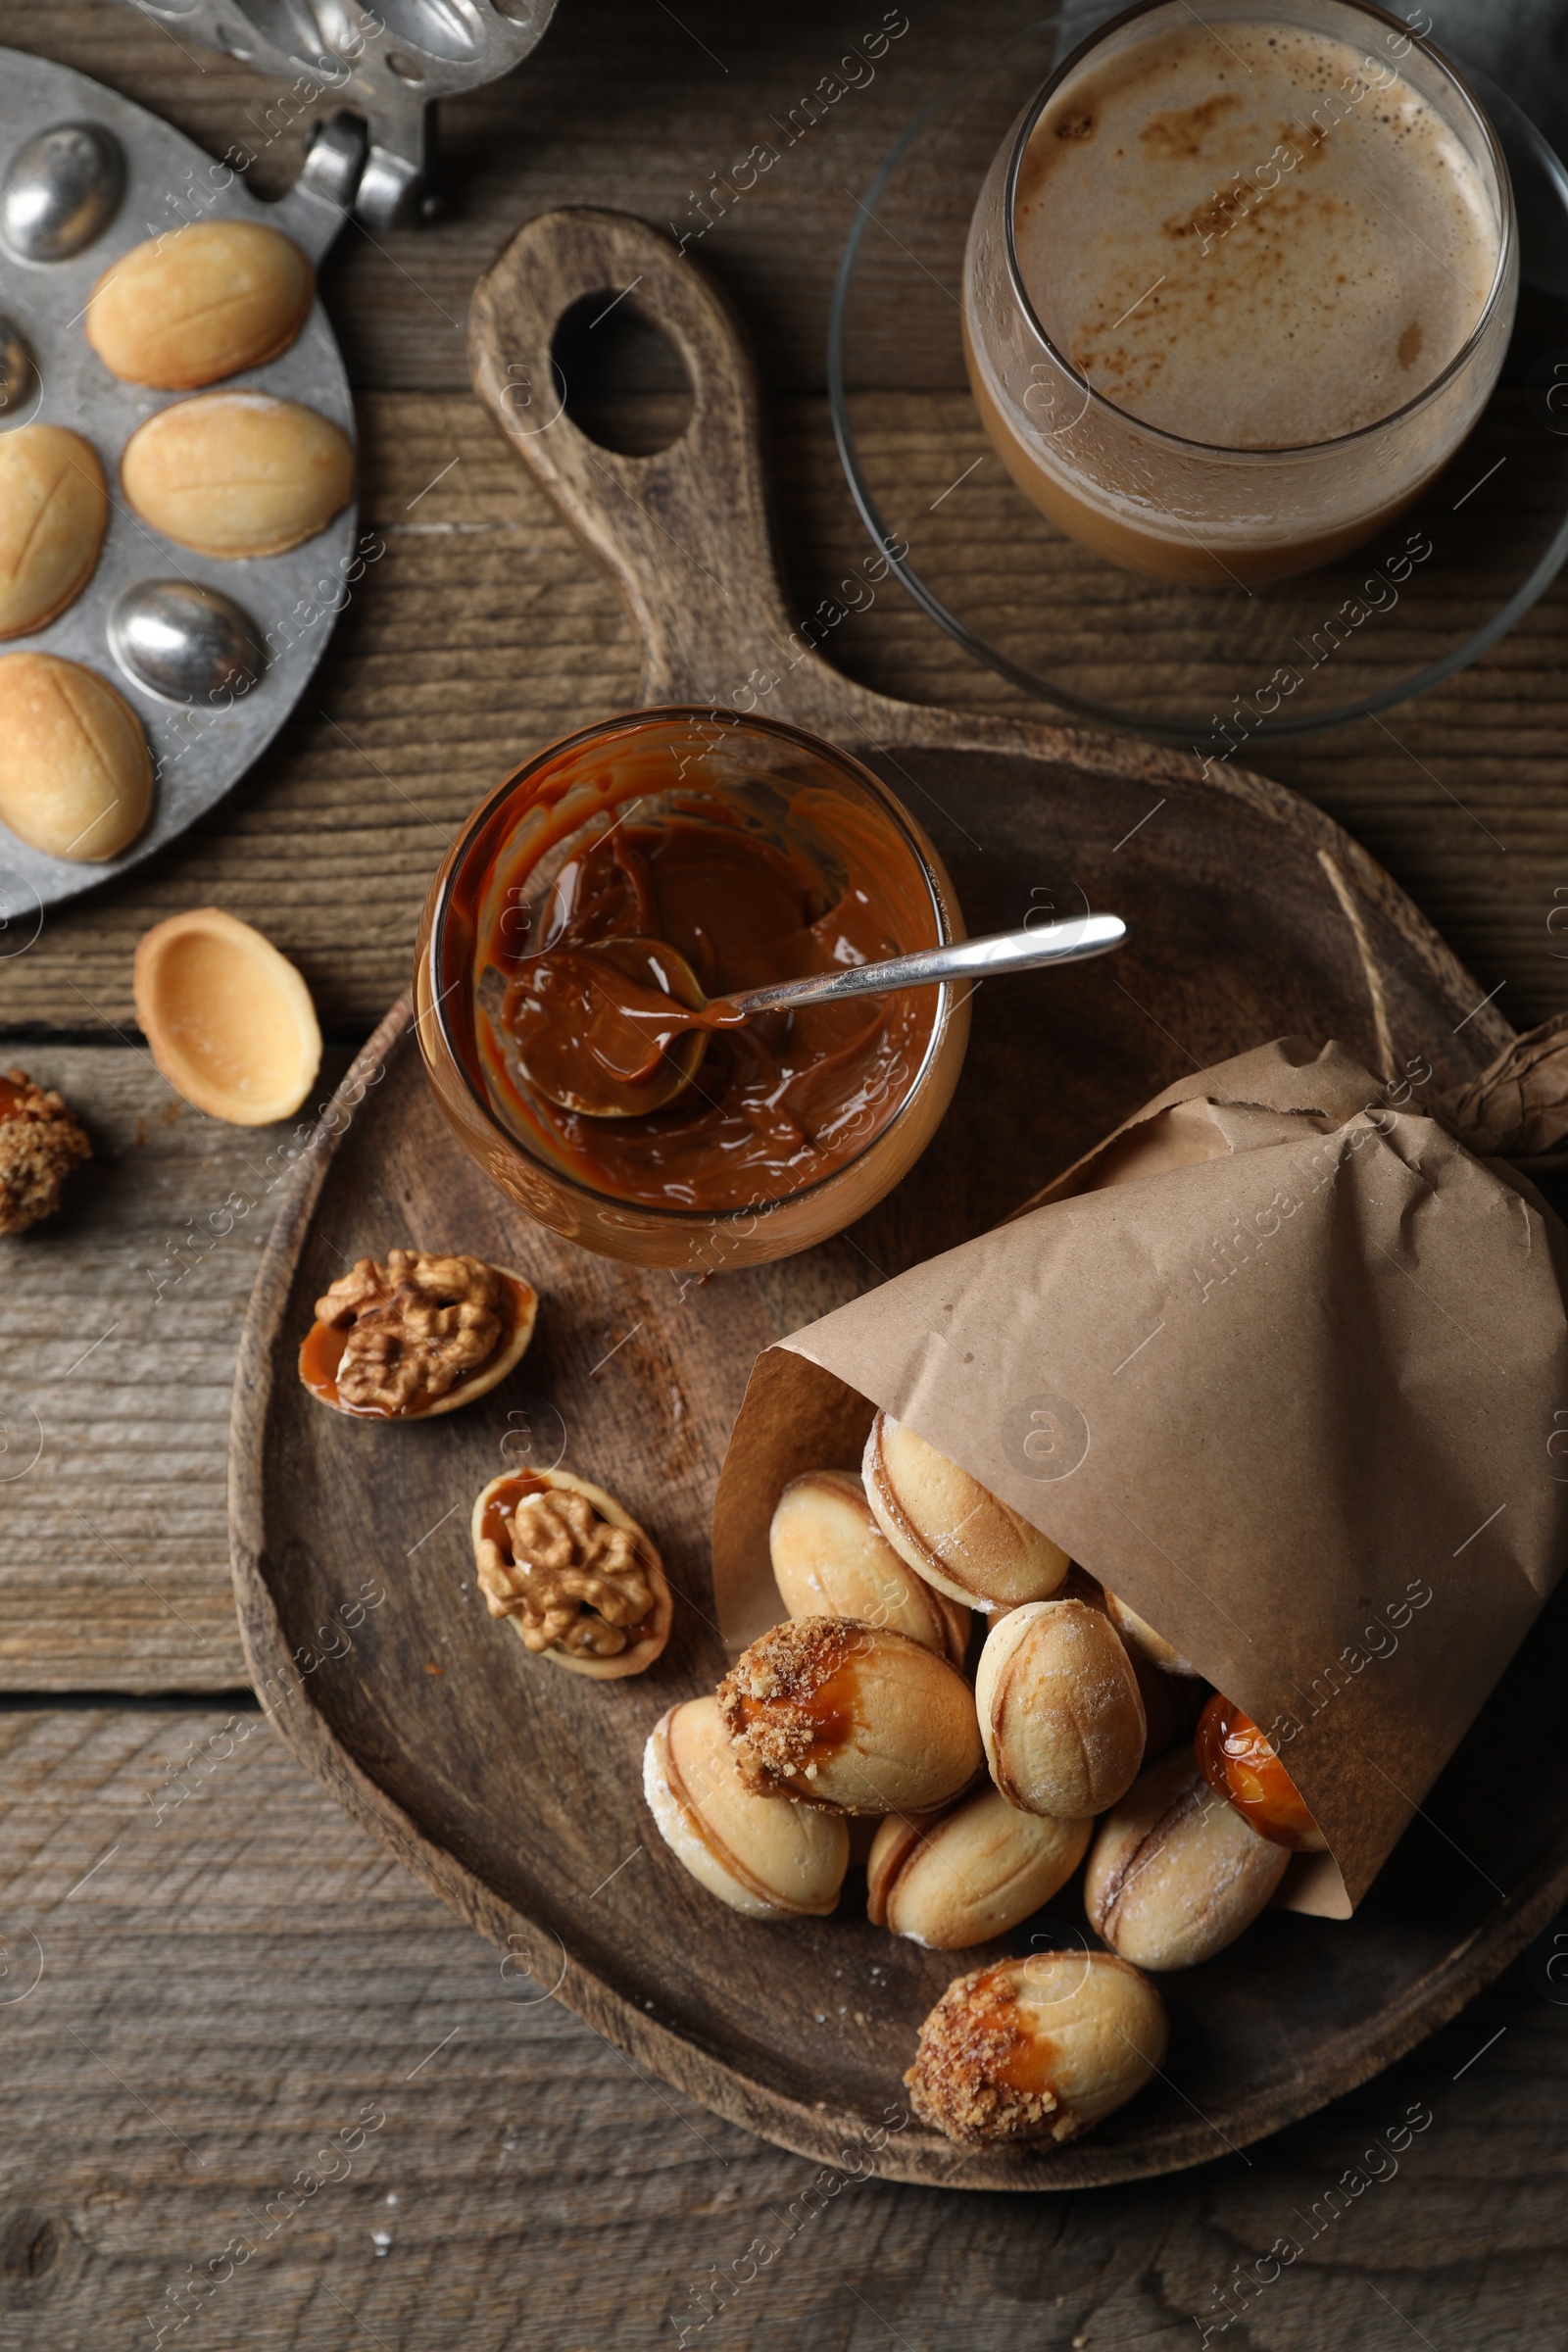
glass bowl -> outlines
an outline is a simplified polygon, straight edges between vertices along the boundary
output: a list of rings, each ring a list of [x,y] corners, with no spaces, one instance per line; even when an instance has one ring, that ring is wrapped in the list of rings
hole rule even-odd
[[[698,1102],[640,1120],[576,1120],[541,1102],[521,1079],[508,1045],[505,989],[518,967],[553,942],[570,894],[562,872],[627,827],[626,841],[647,844],[695,827],[729,845],[739,838],[821,881],[824,911],[865,887],[889,955],[965,937],[952,884],[932,844],[892,793],[869,770],[825,741],[785,723],[686,705],[615,715],[544,748],[501,784],[463,830],[433,882],[421,920],[415,972],[416,1032],[438,1105],[466,1152],[529,1217],[586,1249],[633,1263],[704,1274],[765,1262],[807,1249],[853,1223],[904,1177],[931,1139],[954,1094],[968,1039],[968,989],[950,984],[868,1002],[891,1007],[866,1074],[814,1177],[808,1152],[799,1165],[736,1175],[733,1152],[704,1157],[700,1182],[672,1186],[666,1172],[681,1118],[702,1124]]]

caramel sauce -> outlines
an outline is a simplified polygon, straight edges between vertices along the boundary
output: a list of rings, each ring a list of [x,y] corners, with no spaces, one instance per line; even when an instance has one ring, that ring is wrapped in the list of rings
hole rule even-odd
[[[348,1331],[315,1321],[300,1348],[299,1370],[302,1383],[318,1398],[343,1410],[359,1409],[341,1405],[336,1384],[336,1375],[347,1341]],[[373,1413],[367,1417],[390,1417]]]
[[[899,846],[887,823],[827,789],[797,788],[781,839],[766,838],[717,795],[695,793],[654,822],[611,821],[561,866],[541,906],[523,906],[530,873],[564,844],[554,832],[549,774],[536,785],[537,824],[522,852],[514,839],[499,842],[473,899],[472,1040],[483,1089],[506,1125],[552,1166],[616,1200],[698,1212],[763,1207],[823,1180],[858,1156],[899,1112],[914,1083],[930,1042],[938,1002],[929,989],[772,1013],[730,1027],[722,1001],[735,991],[878,959],[931,941],[930,916],[895,875]],[[630,940],[666,942],[687,961],[708,1003],[708,1041],[688,1091],[664,1108],[612,1117],[579,1115],[546,1099],[577,1070],[583,1094],[655,1065],[659,1038],[695,1024],[655,982],[643,1001],[623,986],[612,988],[608,1009],[585,1002],[587,978],[605,979],[593,963]],[[633,746],[603,784],[607,817],[620,800],[668,789],[669,754],[646,775]]]
[[[1060,2056],[1055,2041],[1035,2030],[1026,2032],[1020,2027],[1015,2027],[1016,2037],[1006,2056],[993,2068],[997,2080],[1022,2094],[1038,2096],[1055,2105],[1061,2070]]]
[[[1060,2061],[1056,2043],[1032,2021],[1026,2025],[1019,2014],[1018,2001],[1005,1983],[1009,1963],[1001,1963],[986,1974],[971,1995],[971,2007],[988,2034],[1006,2037],[1006,2048],[988,2059],[987,2071],[996,2081],[1026,2096],[1038,2096],[1055,2106]]]
[[[376,1405],[355,1405],[340,1397],[336,1377],[352,1327],[340,1328],[315,1321],[301,1346],[298,1362],[300,1379],[314,1396],[341,1411],[362,1418],[417,1418],[428,1412],[431,1404],[445,1399],[435,1399],[393,1414]],[[508,1276],[501,1277],[506,1299],[497,1343],[483,1362],[461,1371],[446,1396],[460,1390],[469,1381],[485,1372],[510,1344],[520,1308],[515,1285]]]
[[[849,1742],[858,1723],[856,1659],[851,1658],[809,1690],[792,1685],[785,1695],[792,1720],[805,1717],[809,1725],[810,1742],[797,1769],[801,1776],[838,1755]],[[743,1693],[740,1701],[744,1727],[767,1716],[777,1701],[755,1698]]]
[[[1194,1738],[1199,1764],[1210,1786],[1236,1807],[1259,1835],[1295,1850],[1311,1850],[1323,1844],[1317,1825],[1277,1754],[1260,1728],[1225,1697],[1217,1693],[1205,1706]]]
[[[15,1114],[24,1099],[26,1089],[5,1075],[0,1074],[0,1122]]]
[[[661,959],[663,942],[611,941],[602,949],[559,946],[525,961],[508,990],[502,1018],[515,1043],[518,1070],[547,1101],[594,1115],[639,1116],[659,1106],[665,1055],[683,1040],[687,1049],[676,1064],[695,1070],[703,1049],[695,1032],[738,1025],[744,1017],[722,1001],[697,1008],[670,993]]]
[[[511,1531],[507,1521],[518,1502],[530,1495],[548,1491],[547,1482],[529,1474],[519,1474],[499,1482],[487,1500],[481,1519],[481,1536],[496,1545],[504,1560],[510,1565],[513,1561]]]

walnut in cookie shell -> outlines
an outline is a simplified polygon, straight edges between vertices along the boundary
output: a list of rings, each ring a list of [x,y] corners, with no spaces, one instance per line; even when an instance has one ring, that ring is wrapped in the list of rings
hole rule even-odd
[[[1105,1952],[1066,1950],[1008,1960],[956,1979],[921,2026],[917,2057],[904,2078],[920,2118],[960,2145],[1061,2143],[1076,2137],[1131,2099],[1160,2067],[1169,2028],[1161,1996],[1134,1966]]]
[[[949,1802],[980,1775],[984,1760],[972,1692],[962,1677],[941,1657],[905,1634],[848,1619],[818,1617],[787,1621],[750,1645],[720,1685],[716,1695],[742,1776],[760,1794],[790,1798],[852,1814],[929,1812]]]
[[[603,1489],[564,1471],[504,1475],[488,1483],[475,1501],[471,1525],[478,1581],[491,1615],[510,1619],[530,1652],[593,1679],[617,1679],[641,1673],[664,1650],[672,1624],[672,1596],[652,1538]]]
[[[486,1394],[511,1372],[529,1345],[537,1314],[537,1295],[519,1275],[470,1256],[397,1248],[385,1261],[363,1257],[316,1302],[317,1319],[300,1349],[300,1378],[318,1399],[346,1413],[368,1418],[422,1418],[448,1412]]]

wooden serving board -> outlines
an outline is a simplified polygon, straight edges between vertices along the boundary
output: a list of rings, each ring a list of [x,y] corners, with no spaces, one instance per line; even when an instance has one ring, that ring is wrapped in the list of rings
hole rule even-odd
[[[534,221],[479,286],[471,325],[476,386],[625,594],[647,642],[646,700],[736,700],[815,727],[857,750],[903,794],[936,840],[975,931],[1091,903],[1125,914],[1134,939],[1116,958],[982,989],[967,1066],[947,1121],[917,1170],[851,1233],[788,1262],[710,1279],[642,1272],[589,1255],[531,1227],[450,1142],[426,1088],[405,1002],[386,1016],[295,1173],[259,1277],[239,1357],[231,1454],[231,1531],[238,1602],[253,1679],[300,1759],[466,1919],[630,2058],[731,2119],[824,2162],[848,2162],[885,2128],[878,2169],[905,2180],[987,2189],[1102,2184],[1200,2162],[1303,2115],[1386,2064],[1461,2006],[1550,1917],[1568,1889],[1568,1766],[1552,1696],[1568,1664],[1568,1607],[1552,1605],[1353,1923],[1273,1914],[1205,1968],[1162,1980],[1174,2026],[1165,2078],[1083,2141],[1050,2154],[961,2153],[906,2117],[902,2080],[921,2017],[959,1969],[1083,1930],[1075,1893],[998,1947],[932,1954],[868,1927],[858,1873],[831,1920],[760,1927],[725,1910],[684,1874],[658,1838],[640,1792],[646,1732],[672,1700],[712,1687],[727,1663],[712,1614],[707,1551],[712,1489],[752,1361],[764,1346],[885,1278],[991,1225],[1174,1076],[1288,1031],[1342,1038],[1379,1071],[1425,1057],[1436,1089],[1472,1077],[1513,1034],[1412,906],[1338,827],[1282,788],[1135,744],[891,703],[843,680],[790,631],[770,546],[752,375],[726,306],[695,267],[636,221],[576,211]],[[535,1344],[513,1380],[469,1409],[421,1427],[357,1424],[312,1402],[293,1363],[317,1296],[355,1256],[405,1243],[472,1250],[524,1271],[543,1297]],[[607,1486],[656,1534],[681,1598],[668,1651],[641,1680],[593,1684],[534,1660],[478,1596],[466,1532],[472,1495],[503,1467],[557,1461]],[[656,457],[614,457],[540,402],[556,321],[575,301],[627,289],[681,352],[696,398],[685,435]]]

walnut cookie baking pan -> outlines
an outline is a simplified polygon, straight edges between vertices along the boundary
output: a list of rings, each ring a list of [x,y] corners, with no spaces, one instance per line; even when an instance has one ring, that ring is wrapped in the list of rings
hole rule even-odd
[[[334,493],[328,512],[287,550],[247,561],[191,548],[139,516],[122,479],[122,456],[134,435],[192,395],[173,371],[131,340],[128,328],[148,312],[147,275],[166,266],[187,224],[209,239],[220,226],[265,229],[290,270],[276,333],[205,359],[223,373],[206,395],[263,397],[310,411],[349,461],[356,428],[346,372],[320,301],[300,310],[312,269],[337,235],[345,213],[302,183],[272,206],[252,199],[241,175],[149,112],[80,74],[10,48],[0,52],[0,182],[37,134],[63,124],[88,124],[123,163],[123,193],[96,233],[59,260],[34,259],[0,238],[0,309],[31,355],[24,400],[0,416],[0,445],[34,423],[68,424],[88,443],[108,485],[107,526],[95,567],[63,606],[0,647],[0,657],[40,654],[82,665],[113,689],[145,736],[153,776],[145,816],[130,829],[83,837],[79,826],[26,840],[0,828],[0,919],[24,936],[45,910],[160,851],[220,801],[270,742],[305,689],[366,561],[353,501]],[[215,591],[238,607],[266,662],[254,685],[192,708],[151,691],[111,650],[111,619],[125,593],[149,581]],[[137,298],[103,344],[119,374],[90,340],[84,318],[94,290],[136,254]],[[107,282],[105,300],[120,303],[119,282]]]
[[[1494,1005],[1458,1025],[1483,993],[1388,879],[1338,828],[1289,793],[1242,773],[1209,783],[1184,758],[1048,728],[898,706],[838,679],[790,627],[766,532],[752,380],[725,307],[693,265],[641,225],[605,213],[564,213],[532,223],[480,285],[471,325],[476,384],[506,424],[507,362],[544,372],[556,320],[581,295],[629,283],[679,347],[697,395],[692,426],[667,452],[633,460],[590,448],[567,420],[516,444],[587,543],[619,578],[646,643],[645,701],[744,700],[843,741],[909,801],[936,841],[973,930],[1021,921],[1032,888],[1118,906],[1134,933],[1118,963],[1079,966],[1054,983],[1050,1087],[1026,980],[987,985],[954,1109],[914,1172],[849,1235],[773,1265],[728,1275],[696,1245],[689,1278],[596,1257],[531,1224],[448,1138],[426,1086],[406,1002],[386,1016],[292,1179],[256,1288],[236,1379],[230,1499],[235,1583],[252,1674],[296,1753],[360,1820],[504,1950],[509,1992],[560,1996],[641,2065],[747,2128],[825,2162],[868,2127],[889,2132],[878,2168],[895,2179],[996,2190],[1083,2186],[1172,2171],[1241,2146],[1363,2081],[1456,2010],[1550,1918],[1568,1886],[1568,1780],[1548,1697],[1568,1662],[1568,1608],[1552,1602],[1351,1922],[1266,1912],[1237,1947],[1158,1982],[1169,2013],[1169,2048],[1137,2099],[1060,2148],[959,2148],[915,2119],[903,2083],[922,2025],[958,1972],[1092,1941],[1074,1881],[1007,1936],[956,1953],[871,1925],[858,1864],[832,1916],[741,1917],[685,1872],[643,1798],[643,1749],[671,1709],[714,1690],[731,1663],[713,1621],[709,1542],[717,1471],[754,1359],[782,1335],[1002,1219],[1175,1076],[1289,1031],[1340,1039],[1374,1069],[1412,1065],[1443,1090],[1473,1080],[1512,1039]],[[298,1345],[344,1262],[407,1240],[513,1269],[539,1294],[537,1333],[514,1375],[447,1420],[394,1431],[319,1408],[295,1376]],[[674,1602],[668,1642],[644,1672],[613,1681],[553,1671],[490,1614],[477,1581],[466,1512],[493,1479],[559,1470],[607,1491],[657,1548]],[[373,1567],[390,1592],[346,1657],[322,1657],[316,1634]],[[884,1852],[877,1877],[883,1904],[917,1898]],[[710,567],[670,577],[667,529]],[[1454,1864],[1453,1845],[1486,1855],[1488,1879]]]

